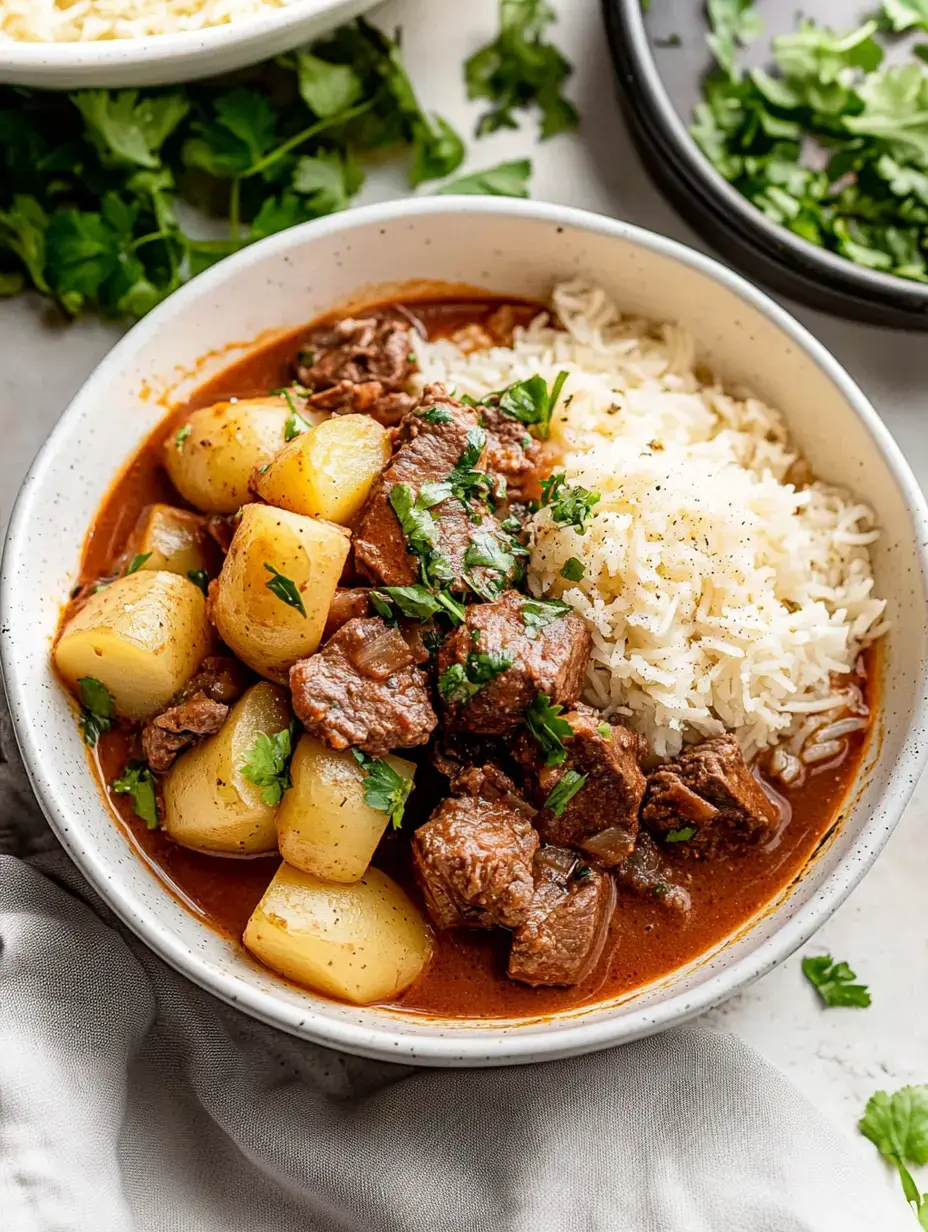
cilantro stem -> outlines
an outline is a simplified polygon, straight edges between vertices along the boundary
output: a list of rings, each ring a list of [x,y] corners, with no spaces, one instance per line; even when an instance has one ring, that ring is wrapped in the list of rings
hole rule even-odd
[[[235,177],[231,183],[229,203],[229,224],[232,238],[237,241],[240,237],[240,211],[241,189],[241,177]]]
[[[178,233],[159,230],[142,236],[132,242],[130,246],[130,251],[135,251],[142,246],[148,243],[161,239],[167,240],[178,238]]]
[[[379,94],[366,101],[326,119],[318,121],[303,130],[269,152],[242,174],[238,179],[248,179],[262,172],[296,148],[326,129],[339,126],[370,110],[379,99]]]

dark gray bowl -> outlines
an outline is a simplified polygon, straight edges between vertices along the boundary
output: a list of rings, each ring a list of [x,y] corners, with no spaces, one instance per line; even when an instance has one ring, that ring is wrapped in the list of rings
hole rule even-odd
[[[710,67],[703,5],[689,0],[656,0],[649,15],[642,14],[641,0],[602,0],[607,32],[618,79],[620,98],[637,148],[652,177],[679,213],[737,268],[781,293],[825,311],[883,326],[928,330],[928,286],[864,268],[809,242],[771,221],[721,177],[688,134],[688,125],[693,106],[701,97],[700,81]],[[758,5],[769,33],[776,34],[792,27],[795,6],[769,0]],[[818,4],[817,19],[842,29],[854,22],[846,4]],[[764,44],[754,49],[753,62],[764,61]],[[665,45],[671,35],[679,37],[679,45]]]

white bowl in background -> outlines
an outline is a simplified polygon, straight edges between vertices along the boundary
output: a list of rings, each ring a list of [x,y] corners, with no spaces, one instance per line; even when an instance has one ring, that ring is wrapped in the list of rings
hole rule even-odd
[[[775,966],[807,939],[861,879],[891,833],[917,780],[926,752],[926,594],[928,510],[909,468],[873,408],[833,357],[782,309],[727,267],[669,240],[617,221],[562,207],[506,200],[443,197],[360,208],[280,233],[218,264],[163,303],[120,341],[73,400],[32,467],[13,514],[0,577],[0,655],[17,736],[35,790],[58,837],[97,892],[154,951],[198,984],[256,1017],[312,1041],[366,1056],[436,1065],[487,1065],[557,1058],[622,1042],[665,1028],[717,1004]],[[132,849],[108,810],[90,772],[70,702],[51,671],[49,653],[63,599],[74,581],[85,533],[112,481],[164,414],[151,391],[175,382],[178,399],[207,374],[248,350],[248,339],[299,326],[325,311],[411,280],[433,280],[544,299],[556,281],[579,275],[592,277],[633,313],[679,323],[696,335],[700,359],[730,383],[745,384],[785,414],[796,440],[822,478],[847,485],[872,504],[885,532],[874,550],[875,574],[893,624],[886,639],[882,704],[871,744],[837,834],[779,901],[716,951],[631,996],[534,1020],[442,1020],[390,1009],[335,1004],[278,980],[185,910]],[[222,354],[204,369],[197,362],[213,350]]]
[[[293,0],[289,5],[224,25],[148,37],[80,42],[29,42],[0,38],[0,84],[67,90],[86,88],[136,88],[191,81],[252,65],[300,45],[373,7],[379,0]]]

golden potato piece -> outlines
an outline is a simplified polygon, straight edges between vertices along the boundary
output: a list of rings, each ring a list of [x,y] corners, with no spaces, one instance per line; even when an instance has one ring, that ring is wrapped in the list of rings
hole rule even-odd
[[[98,679],[112,694],[117,714],[132,719],[144,719],[162,711],[193,674],[216,640],[207,618],[205,595],[193,582],[172,572],[139,570],[104,587],[91,597],[67,623],[54,650],[55,663],[64,680],[76,691],[81,677]]]
[[[363,876],[389,821],[387,813],[368,806],[364,797],[365,774],[350,750],[332,751],[310,734],[304,734],[298,743],[291,766],[292,788],[287,793],[277,814],[278,845],[282,856],[293,867],[330,881],[351,883]],[[412,762],[391,755],[383,759],[404,779],[412,779],[416,768]]]
[[[214,853],[251,855],[274,851],[277,845],[275,818],[278,805],[264,800],[265,787],[252,782],[243,772],[252,759],[260,733],[273,737],[289,726],[292,717],[284,689],[263,681],[249,688],[233,708],[220,731],[178,758],[165,780],[163,828],[172,839],[183,846]]]
[[[348,524],[361,509],[373,483],[390,459],[392,452],[389,434],[377,421],[366,415],[351,414],[329,418],[295,438],[253,480],[255,490],[268,503],[303,515],[321,517],[340,524]]]
[[[432,953],[431,932],[419,911],[397,884],[377,868],[370,868],[361,880],[349,885],[325,882],[283,863],[245,927],[244,944],[266,966],[312,991],[360,1005],[390,999],[408,987],[423,971]]]
[[[267,462],[284,446],[286,426],[291,410],[287,400],[280,395],[218,403],[191,413],[180,427],[169,435],[164,444],[164,463],[171,480],[181,495],[199,510],[209,513],[232,513],[251,499],[249,480],[253,470]]]
[[[132,539],[133,549],[131,554],[149,557],[138,568],[152,571],[165,570],[186,577],[192,572],[212,573],[218,565],[218,548],[206,529],[206,520],[200,515],[166,504],[159,503],[148,506],[142,513]]]
[[[345,530],[332,524],[260,504],[246,505],[212,595],[211,614],[223,640],[238,657],[267,678],[285,682],[290,665],[314,652],[320,643],[328,612],[348,553],[351,538]]]

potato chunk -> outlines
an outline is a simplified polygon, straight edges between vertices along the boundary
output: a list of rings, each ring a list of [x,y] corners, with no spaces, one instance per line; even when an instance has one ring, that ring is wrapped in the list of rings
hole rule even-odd
[[[243,943],[265,965],[310,990],[359,1005],[390,999],[408,987],[426,967],[432,952],[431,933],[422,916],[400,887],[378,869],[370,868],[361,881],[348,885],[325,882],[283,863],[248,922]]]
[[[283,858],[294,867],[330,881],[349,883],[359,880],[364,874],[389,821],[387,813],[370,807],[364,799],[365,774],[349,750],[330,750],[310,734],[304,734],[298,743],[291,766],[292,787],[285,796],[277,815],[278,844]],[[383,758],[402,778],[411,779],[416,771],[413,763],[393,755]]]
[[[321,517],[343,525],[349,523],[361,509],[374,481],[390,459],[392,451],[388,432],[375,420],[366,415],[350,414],[332,417],[303,433],[276,455],[264,472],[256,475],[254,485],[257,492],[268,503],[303,515]]]
[[[349,549],[350,537],[341,527],[264,505],[246,505],[212,595],[211,614],[221,636],[233,652],[256,671],[270,679],[285,682],[290,665],[316,651]]]
[[[192,572],[204,572],[210,575],[218,566],[218,547],[206,530],[204,518],[198,514],[166,504],[158,503],[149,506],[142,512],[133,537],[133,555],[147,555],[148,559],[138,568],[152,571],[165,570],[187,577]]]
[[[232,513],[250,499],[249,480],[253,470],[267,462],[284,446],[286,424],[291,412],[287,400],[280,395],[220,403],[192,412],[178,430],[170,434],[164,443],[164,463],[171,480],[181,495],[199,510],[209,513]]]
[[[163,828],[172,839],[183,846],[214,853],[252,855],[276,850],[277,843],[275,820],[278,805],[264,801],[264,788],[245,777],[244,770],[251,760],[260,733],[273,737],[288,726],[292,717],[284,689],[262,681],[248,689],[233,708],[219,732],[178,758],[165,780]]]
[[[54,651],[55,663],[64,680],[75,690],[81,677],[96,678],[111,692],[118,715],[133,719],[145,719],[161,711],[190,678],[214,643],[203,593],[193,582],[170,571],[140,571],[116,580],[90,597],[65,627]]]

